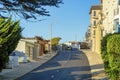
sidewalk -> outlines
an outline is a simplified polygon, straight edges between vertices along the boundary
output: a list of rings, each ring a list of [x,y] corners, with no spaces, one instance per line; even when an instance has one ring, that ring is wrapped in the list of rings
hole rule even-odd
[[[86,55],[88,59],[90,65],[92,76],[92,80],[108,80],[106,75],[105,75],[103,62],[101,56],[101,54],[94,53],[89,50],[82,50]]]
[[[58,54],[56,53],[52,53],[54,54],[47,54],[43,56],[41,56],[41,60],[38,62],[39,61],[35,62],[21,63],[19,66],[12,69],[4,69],[0,74],[0,80],[14,80],[19,77],[20,77],[29,72],[41,65],[51,59],[56,55]]]

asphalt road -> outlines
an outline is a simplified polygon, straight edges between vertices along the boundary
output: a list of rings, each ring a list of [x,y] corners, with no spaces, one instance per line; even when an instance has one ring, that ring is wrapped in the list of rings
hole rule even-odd
[[[79,51],[65,51],[58,54],[58,55],[51,60],[35,69],[27,74],[17,79],[18,80],[91,80],[90,68],[89,65],[87,57],[84,55],[86,54],[84,54]]]

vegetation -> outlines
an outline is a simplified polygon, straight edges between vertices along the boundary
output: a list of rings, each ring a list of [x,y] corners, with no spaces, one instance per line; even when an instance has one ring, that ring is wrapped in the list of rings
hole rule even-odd
[[[62,0],[0,0],[0,6],[1,4],[0,9],[0,17],[5,17],[10,14],[11,15],[13,15],[13,12],[16,16],[17,15],[26,19],[31,19],[29,18],[37,19],[38,16],[50,16],[49,11],[48,11],[44,8],[48,6],[52,7],[50,6],[59,7],[59,4],[62,3]],[[8,15],[3,15],[6,14]]]
[[[4,68],[5,68],[8,62],[9,56],[10,54],[16,47],[20,38],[21,38],[21,31],[22,31],[19,24],[21,22],[19,21],[14,22],[10,20],[12,19],[10,18],[7,20],[6,20],[2,18],[0,18],[0,71]]]
[[[51,42],[52,46],[52,49],[56,51],[57,49],[57,45],[60,43],[58,42],[62,39],[59,37],[54,37],[56,38],[52,38]]]
[[[116,34],[110,34],[103,38],[102,43],[102,49],[101,47],[102,51],[102,57],[104,62],[105,70],[111,80],[120,80],[120,75],[119,77],[120,73],[120,57],[119,59],[120,53],[120,44],[119,46],[120,42],[120,34],[116,33],[118,34],[114,33]]]
[[[104,37],[103,38],[101,42],[101,55],[104,63],[105,71],[108,75],[109,73],[109,63],[107,51],[107,39],[110,35],[111,37],[111,34],[109,34]]]

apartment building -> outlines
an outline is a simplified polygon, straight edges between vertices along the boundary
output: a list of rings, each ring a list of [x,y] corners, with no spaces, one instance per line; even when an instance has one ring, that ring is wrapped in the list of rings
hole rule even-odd
[[[110,33],[120,32],[120,0],[100,0],[100,5],[95,5],[91,6],[90,13],[90,27],[88,31],[90,35],[87,37],[90,37],[86,39],[90,39],[87,41],[90,41],[91,45],[91,50],[94,52],[100,53],[101,51],[100,52],[101,46],[101,41],[102,37]]]
[[[91,45],[91,49],[93,52],[100,53],[100,47],[101,41],[102,35],[101,37],[102,33],[101,30],[102,32],[101,18],[101,9],[102,9],[100,5],[95,5],[91,6],[91,7],[89,15],[90,13],[90,33]]]
[[[117,17],[118,11],[117,12],[118,8],[118,0],[101,0],[102,12],[102,17],[104,18],[103,21],[103,28],[104,26],[103,36],[107,35],[105,34],[114,33],[115,31],[115,23],[114,25],[115,21],[117,25],[118,23],[116,22],[118,22],[116,18],[115,17]],[[115,15],[116,15],[117,16],[115,16]]]
[[[120,34],[120,0],[115,0],[118,1],[117,4],[117,6],[114,10],[114,32],[119,32]]]

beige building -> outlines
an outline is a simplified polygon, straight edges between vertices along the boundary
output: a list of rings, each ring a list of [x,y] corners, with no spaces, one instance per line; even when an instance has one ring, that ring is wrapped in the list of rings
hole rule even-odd
[[[90,31],[91,45],[91,49],[93,52],[100,53],[100,47],[102,35],[102,28],[101,15],[101,9],[102,9],[100,5],[93,5],[92,7],[91,5],[90,14]]]
[[[100,48],[101,50],[101,41],[102,37],[106,35],[107,34],[116,32],[120,32],[120,0],[100,0],[100,5],[95,5],[91,6],[90,13],[90,35],[88,39],[90,39],[91,43],[90,41],[91,45],[91,50],[94,52],[99,53],[101,52]]]

